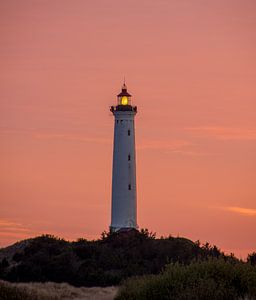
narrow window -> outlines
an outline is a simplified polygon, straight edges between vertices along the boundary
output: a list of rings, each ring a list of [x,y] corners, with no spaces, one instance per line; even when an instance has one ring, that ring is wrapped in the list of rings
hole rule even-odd
[[[119,121],[117,119],[116,123],[117,121],[117,125]]]
[[[131,184],[129,184],[128,187],[129,190],[131,190]]]
[[[129,153],[128,157],[128,161],[132,160],[131,159],[131,155]]]
[[[122,123],[123,121],[124,120],[119,121]]]
[[[130,128],[128,131],[128,136],[130,136]]]

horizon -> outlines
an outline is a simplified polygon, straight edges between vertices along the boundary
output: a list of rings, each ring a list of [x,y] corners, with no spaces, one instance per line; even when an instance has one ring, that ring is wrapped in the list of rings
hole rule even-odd
[[[138,107],[138,113],[135,120],[137,176],[138,226],[156,232],[158,236],[177,235],[196,241],[207,242],[218,247],[226,253],[234,253],[236,257],[246,258],[247,254],[256,251],[256,201],[255,173],[256,167],[256,59],[256,2],[252,0],[182,1],[177,0],[156,2],[152,0],[127,2],[98,0],[91,3],[79,0],[74,4],[66,0],[24,1],[0,2],[0,27],[1,35],[0,54],[1,70],[0,93],[1,112],[0,131],[1,138],[0,159],[2,167],[0,189],[0,248],[11,244],[18,240],[49,233],[72,241],[80,237],[94,239],[110,226],[111,196],[111,182],[114,120],[108,108],[115,103],[125,75],[127,86],[132,95],[132,103]]]

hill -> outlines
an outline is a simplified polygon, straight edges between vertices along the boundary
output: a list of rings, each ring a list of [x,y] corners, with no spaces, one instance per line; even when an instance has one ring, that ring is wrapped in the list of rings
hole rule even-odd
[[[75,286],[106,286],[117,285],[125,279],[132,276],[150,274],[159,274],[166,264],[171,263],[179,262],[183,264],[188,264],[192,261],[197,260],[205,260],[209,258],[220,258],[236,260],[236,258],[226,256],[215,246],[211,246],[207,243],[201,246],[199,242],[193,242],[185,238],[176,237],[172,237],[156,239],[155,234],[146,230],[139,231],[133,230],[128,232],[112,233],[103,233],[100,239],[92,241],[80,239],[75,242],[69,242],[59,238],[49,235],[45,235],[17,243],[9,247],[0,250],[0,279],[14,282],[28,282],[32,281],[45,282],[49,281],[58,282],[66,282]]]

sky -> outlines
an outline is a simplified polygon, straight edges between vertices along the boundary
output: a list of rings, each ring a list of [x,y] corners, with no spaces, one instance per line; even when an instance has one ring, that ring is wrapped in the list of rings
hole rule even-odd
[[[120,91],[124,76],[134,105],[139,106],[136,118],[137,181],[138,191],[138,223],[141,228],[147,228],[161,236],[180,236],[216,245],[225,251],[244,258],[256,248],[256,0],[93,0],[9,0],[0,2],[0,248],[22,239],[48,233],[71,240],[79,238],[96,239],[110,224],[112,155],[113,149],[113,117],[108,108],[116,103],[116,96]]]

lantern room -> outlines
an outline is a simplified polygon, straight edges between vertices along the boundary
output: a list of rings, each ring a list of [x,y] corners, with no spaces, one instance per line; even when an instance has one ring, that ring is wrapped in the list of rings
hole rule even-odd
[[[118,105],[126,106],[127,105],[131,105],[131,95],[127,92],[127,88],[125,82],[122,87],[122,91],[117,96],[118,101]]]
[[[136,106],[132,106],[131,101],[131,97],[132,97],[127,91],[127,87],[125,83],[124,83],[122,87],[121,94],[120,92],[117,96],[117,102],[118,102],[116,106],[112,106],[111,105],[110,110],[113,114],[114,112],[127,111],[131,111],[136,113],[137,112],[137,108]]]

